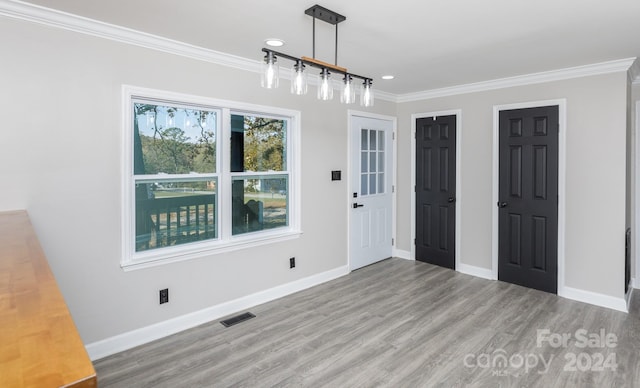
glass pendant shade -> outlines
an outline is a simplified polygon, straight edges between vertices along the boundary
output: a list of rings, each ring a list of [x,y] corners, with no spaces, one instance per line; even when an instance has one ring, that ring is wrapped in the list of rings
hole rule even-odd
[[[341,103],[350,104],[355,102],[355,90],[352,80],[353,82],[351,75],[346,74],[343,80],[341,93],[340,97]]]
[[[269,52],[265,55],[262,65],[261,80],[261,86],[269,89],[273,88],[277,88],[279,83],[279,67],[277,62],[277,58],[273,53]]]
[[[319,79],[317,93],[317,98],[320,100],[331,100],[333,97],[333,89],[330,74],[327,68],[323,68],[319,76]]]
[[[374,94],[372,88],[371,82],[373,82],[369,79],[366,79],[363,84],[362,87],[360,97],[360,104],[365,107],[370,107],[374,105]]]
[[[305,70],[305,66],[301,61],[297,61],[292,69],[291,82],[291,93],[297,95],[303,95],[307,93],[308,87],[307,80],[307,76]]]

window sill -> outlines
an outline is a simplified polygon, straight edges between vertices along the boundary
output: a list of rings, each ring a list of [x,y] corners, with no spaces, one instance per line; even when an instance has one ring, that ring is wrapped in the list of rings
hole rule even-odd
[[[225,253],[294,239],[298,238],[302,235],[302,231],[296,230],[285,230],[287,231],[263,232],[232,237],[229,241],[219,241],[200,243],[187,244],[183,246],[161,249],[162,252],[146,252],[121,263],[121,268],[125,271],[130,271],[158,266],[173,263]]]

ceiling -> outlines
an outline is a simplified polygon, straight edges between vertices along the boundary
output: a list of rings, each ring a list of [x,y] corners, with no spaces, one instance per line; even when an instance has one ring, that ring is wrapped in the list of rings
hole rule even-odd
[[[28,2],[254,60],[261,59],[265,39],[276,37],[287,43],[277,50],[295,56],[312,56],[312,18],[304,14],[305,10],[316,3],[347,17],[339,26],[338,64],[357,74],[374,78],[374,89],[396,94],[404,94],[633,57],[640,56],[640,0],[448,0],[444,1],[390,0],[219,0],[214,1],[194,0],[29,0]],[[316,24],[316,58],[333,63],[335,27],[318,20]],[[396,75],[394,80],[379,79],[384,74]]]

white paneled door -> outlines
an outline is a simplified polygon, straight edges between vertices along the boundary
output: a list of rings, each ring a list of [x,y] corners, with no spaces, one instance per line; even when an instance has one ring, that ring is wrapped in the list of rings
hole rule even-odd
[[[350,247],[350,269],[354,270],[390,257],[392,253],[392,174],[393,148],[392,141],[393,125],[392,121],[355,116],[351,116],[351,168]]]

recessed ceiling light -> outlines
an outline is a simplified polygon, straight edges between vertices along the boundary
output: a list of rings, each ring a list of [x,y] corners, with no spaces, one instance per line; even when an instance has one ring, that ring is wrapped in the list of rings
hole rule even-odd
[[[394,79],[394,76],[392,75],[383,75],[381,78],[385,80],[389,80]]]
[[[269,38],[264,41],[265,44],[272,47],[279,47],[283,46],[285,42],[283,40],[275,38]]]

